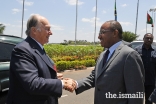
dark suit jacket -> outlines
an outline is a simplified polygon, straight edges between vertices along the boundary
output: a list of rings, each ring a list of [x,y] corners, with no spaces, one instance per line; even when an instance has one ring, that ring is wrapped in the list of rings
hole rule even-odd
[[[149,98],[150,101],[156,103],[156,87],[153,92]]]
[[[15,47],[12,52],[11,60],[10,65],[10,84],[8,97],[7,102],[7,104],[58,104],[58,96],[59,98],[62,94],[62,84],[61,80],[57,79],[56,71],[55,71],[53,67],[54,63],[51,62],[36,41],[29,37],[28,36],[25,40],[16,46]]]
[[[106,97],[106,93],[115,94],[119,97],[119,94],[137,94],[137,92],[139,92],[143,95],[141,96],[143,97],[144,87],[144,69],[142,61],[140,55],[134,50],[126,45],[122,45],[124,44],[122,42],[102,68],[103,62],[103,55],[104,55],[106,51],[102,52],[98,60],[97,61],[95,68],[89,76],[82,80],[78,81],[78,87],[76,90],[76,94],[82,93],[84,91],[93,87],[95,87],[94,100],[94,104],[143,104],[143,98],[106,98],[109,96]]]

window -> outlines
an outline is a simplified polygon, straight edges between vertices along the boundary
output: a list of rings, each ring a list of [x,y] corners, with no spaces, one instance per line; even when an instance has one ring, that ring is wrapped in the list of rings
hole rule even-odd
[[[7,36],[3,35],[0,35],[0,41],[4,42],[8,42],[11,43],[16,44],[24,40],[23,38],[13,36],[9,36],[5,35]]]
[[[132,42],[130,46],[133,48],[137,48],[136,47],[143,44],[143,42],[133,42],[133,44]]]
[[[131,47],[134,49],[139,46],[142,45],[143,45],[144,42],[142,41],[143,42],[137,41],[135,41],[131,43],[130,46]],[[152,44],[152,48],[156,49],[156,42],[153,42]]]
[[[6,43],[1,43],[0,41],[0,48],[1,46],[0,51],[0,62],[3,62],[10,61],[11,57],[11,53],[13,48],[14,48],[15,45]]]

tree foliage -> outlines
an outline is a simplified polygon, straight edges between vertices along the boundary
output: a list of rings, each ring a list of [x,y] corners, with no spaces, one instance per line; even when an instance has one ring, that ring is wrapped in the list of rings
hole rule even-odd
[[[2,34],[5,29],[5,26],[2,24],[0,24],[0,34]]]
[[[76,45],[94,45],[94,43],[95,42],[89,42],[86,40],[76,40]],[[65,45],[75,45],[75,40],[63,40],[65,41],[62,43],[60,44]],[[96,42],[95,43],[97,45],[101,43],[98,41]]]
[[[140,36],[138,35],[137,35],[132,32],[128,31],[124,31],[122,35],[123,36],[123,40],[129,42],[131,42],[135,40]]]

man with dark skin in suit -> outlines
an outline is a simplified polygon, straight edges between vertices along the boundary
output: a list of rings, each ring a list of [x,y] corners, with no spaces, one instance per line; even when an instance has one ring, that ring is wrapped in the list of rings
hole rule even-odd
[[[119,22],[112,20],[108,21],[107,21],[101,26],[98,38],[100,39],[101,46],[104,47],[108,48],[107,50],[101,53],[97,61],[94,69],[89,76],[81,80],[77,81],[77,87],[75,88],[76,94],[80,94],[84,91],[94,87],[95,88],[94,97],[94,104],[143,104],[144,94],[144,70],[142,61],[140,55],[133,49],[122,43],[122,28]],[[137,95],[141,95],[138,98]]]
[[[153,40],[154,38],[152,34],[150,33],[146,33],[143,38],[144,43],[142,44],[144,45],[141,45],[135,48],[136,51],[140,54],[144,65],[145,71],[145,85],[144,83],[145,89],[145,104],[151,104],[153,103],[148,100],[148,99],[151,94],[153,91],[155,87],[156,71],[156,49],[153,47],[152,46]],[[152,101],[153,99],[155,97],[152,97]]]

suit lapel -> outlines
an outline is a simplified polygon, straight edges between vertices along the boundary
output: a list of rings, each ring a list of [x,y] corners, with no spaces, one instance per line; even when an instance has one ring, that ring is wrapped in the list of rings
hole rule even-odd
[[[37,42],[30,37],[28,36],[26,39],[26,40],[35,51],[41,58],[49,67],[55,71],[52,67],[54,64],[50,62],[50,59],[49,61],[48,57],[38,44]]]
[[[95,77],[95,81],[103,71],[103,63],[104,57],[103,59],[105,52],[106,54],[106,49],[105,51],[101,53],[96,64],[95,71],[96,76]],[[106,63],[105,66],[107,63],[106,61]]]
[[[103,73],[104,73],[109,66],[113,61],[115,58],[120,52],[120,51],[124,45],[122,43],[112,54],[108,61],[107,61],[103,67],[102,66],[103,59],[99,60],[101,61],[99,65],[100,66],[97,74],[97,78]],[[101,58],[103,58],[102,56]],[[104,54],[105,54],[105,53],[104,52]]]
[[[49,60],[47,55],[45,54],[46,53],[42,54],[37,50],[34,51],[41,57],[41,58],[51,69],[52,67],[52,63],[50,63],[50,60]]]
[[[104,58],[103,57],[106,52],[107,51],[103,52],[100,56],[98,60],[99,63],[96,64],[98,64],[97,69],[97,77],[102,73],[103,67],[103,62]],[[106,63],[105,66],[107,63],[106,61]]]

